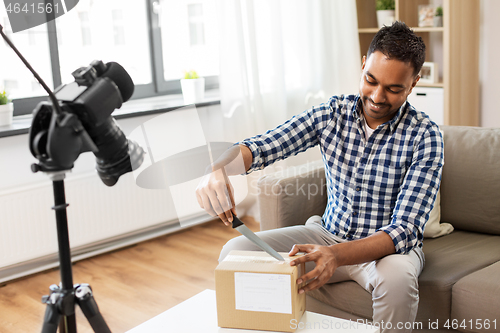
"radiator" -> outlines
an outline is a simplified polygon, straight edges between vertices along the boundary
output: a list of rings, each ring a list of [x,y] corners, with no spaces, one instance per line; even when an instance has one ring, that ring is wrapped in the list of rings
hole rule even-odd
[[[135,185],[132,174],[123,175],[115,186],[109,187],[103,185],[98,176],[94,172],[81,175],[68,175],[65,183],[69,232],[73,258],[75,260],[178,230],[180,227],[169,190],[153,190],[143,189]],[[1,216],[0,245],[0,283],[5,281],[53,267],[58,265],[57,256],[58,250],[55,214],[51,208],[54,204],[51,180],[41,184],[25,187],[20,187],[7,191],[0,192],[0,212]],[[194,225],[208,220],[207,215],[191,217]]]

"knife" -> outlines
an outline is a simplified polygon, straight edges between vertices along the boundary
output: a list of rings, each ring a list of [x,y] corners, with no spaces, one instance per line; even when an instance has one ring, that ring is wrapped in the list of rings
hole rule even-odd
[[[233,215],[232,228],[237,230],[248,239],[253,242],[253,243],[273,257],[280,261],[284,261],[284,258],[276,251],[269,245],[260,238],[253,232],[247,227],[244,224],[239,218]]]

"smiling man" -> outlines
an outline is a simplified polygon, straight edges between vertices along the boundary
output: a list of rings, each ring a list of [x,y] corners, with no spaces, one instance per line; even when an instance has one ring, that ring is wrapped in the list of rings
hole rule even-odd
[[[363,61],[359,95],[332,96],[328,102],[301,113],[276,128],[258,136],[241,141],[212,166],[212,172],[203,179],[197,190],[197,197],[201,207],[213,215],[217,215],[228,225],[235,213],[231,188],[226,175],[252,172],[319,144],[325,166],[328,200],[323,217],[311,217],[305,225],[260,232],[259,236],[278,251],[290,251],[290,255],[305,251],[304,256],[291,261],[291,265],[306,263],[306,273],[297,282],[308,281],[300,293],[319,288],[326,283],[354,280],[373,295],[373,321],[380,324],[382,332],[401,332],[415,320],[418,307],[418,277],[424,266],[424,256],[422,250],[423,230],[435,201],[440,182],[443,163],[443,140],[438,127],[424,113],[413,108],[406,100],[419,79],[419,73],[425,58],[425,44],[404,23],[396,22],[392,26],[382,28],[375,36]],[[259,250],[243,237],[237,237],[226,244],[221,253],[221,261],[231,249]],[[233,159],[239,153],[242,159]]]

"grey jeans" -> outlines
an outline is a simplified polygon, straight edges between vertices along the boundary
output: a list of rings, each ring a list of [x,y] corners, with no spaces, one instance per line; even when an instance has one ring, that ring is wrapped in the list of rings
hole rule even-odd
[[[411,332],[411,329],[405,330],[406,323],[413,323],[417,314],[419,298],[418,287],[418,277],[424,266],[424,254],[420,248],[416,248],[406,255],[396,254],[390,255],[378,260],[361,264],[338,267],[328,283],[333,283],[350,280],[355,281],[365,289],[372,294],[373,306],[373,321],[379,324],[382,332]],[[278,252],[289,252],[294,244],[315,244],[329,246],[346,241],[332,234],[322,226],[320,215],[309,218],[305,225],[294,226],[271,230],[258,232],[259,236]],[[219,260],[220,261],[232,250],[261,250],[243,236],[239,236],[229,241],[222,249]],[[308,262],[306,266],[306,272],[314,269],[314,262]]]

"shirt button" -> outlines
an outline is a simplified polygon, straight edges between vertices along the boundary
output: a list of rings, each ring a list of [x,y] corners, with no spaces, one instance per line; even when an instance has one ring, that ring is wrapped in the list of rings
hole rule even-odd
[[[356,187],[356,189],[355,190],[359,192],[361,189],[360,187]]]
[[[353,214],[353,216],[357,216],[357,212],[353,212],[352,216]]]

